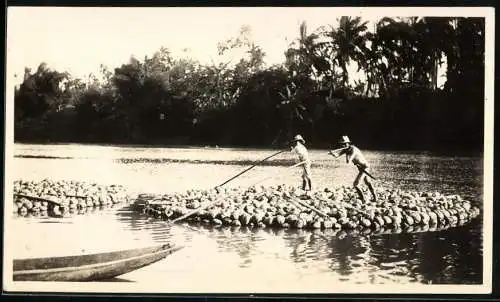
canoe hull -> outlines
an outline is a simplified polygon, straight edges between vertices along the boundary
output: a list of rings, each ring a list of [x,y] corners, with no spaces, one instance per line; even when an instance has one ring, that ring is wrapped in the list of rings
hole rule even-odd
[[[109,259],[109,254],[116,255],[118,252],[81,256],[76,256],[72,257],[73,263],[69,266],[64,267],[57,261],[69,257],[49,258],[45,258],[49,264],[58,263],[58,266],[48,267],[43,265],[43,258],[37,259],[42,267],[33,269],[27,261],[31,261],[34,259],[18,260],[14,260],[16,263],[13,276],[14,281],[54,281],[58,282],[79,281],[95,281],[109,279],[141,268],[156,262],[164,258],[170,254],[180,249],[181,247],[162,246],[162,247],[153,249],[133,250],[138,252],[125,251],[123,257],[116,259]],[[79,257],[86,257],[86,262],[82,265],[75,265]],[[25,263],[21,262],[24,261],[28,264],[25,269],[19,268]],[[96,260],[94,263],[88,260],[94,256]],[[103,257],[106,261],[102,262]]]

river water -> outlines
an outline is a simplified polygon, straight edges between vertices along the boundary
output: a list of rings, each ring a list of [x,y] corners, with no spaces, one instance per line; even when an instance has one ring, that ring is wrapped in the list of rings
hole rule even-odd
[[[237,291],[252,292],[268,288],[290,289],[307,291],[321,285],[324,290],[334,292],[346,287],[361,284],[380,285],[421,284],[481,284],[483,280],[483,242],[481,217],[466,225],[442,231],[408,234],[354,236],[342,234],[319,234],[304,230],[259,230],[199,227],[173,226],[133,211],[128,206],[117,206],[66,218],[14,218],[6,229],[15,239],[7,247],[15,258],[53,256],[111,251],[170,242],[184,246],[181,250],[154,264],[109,281],[152,286],[159,291],[176,292],[218,292]],[[37,145],[15,144],[12,169],[13,179],[34,180],[44,179],[89,181],[104,184],[122,184],[134,193],[166,193],[198,188],[210,188],[223,182],[257,161],[275,152],[275,150],[263,150],[212,148],[168,148],[67,145]],[[381,187],[458,194],[482,207],[483,178],[482,157],[444,157],[425,153],[364,151],[377,179],[376,186]],[[294,163],[292,154],[284,153],[253,169],[225,186],[238,186],[284,184],[299,185],[300,170],[286,167]],[[313,162],[313,186],[320,188],[352,184],[357,170],[340,159],[334,160],[323,150],[313,150],[309,152]]]

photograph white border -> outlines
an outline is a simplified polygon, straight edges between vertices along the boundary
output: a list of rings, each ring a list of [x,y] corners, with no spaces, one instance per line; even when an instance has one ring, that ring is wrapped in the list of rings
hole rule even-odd
[[[401,285],[348,285],[342,284],[341,289],[335,284],[319,281],[312,284],[304,284],[300,287],[289,288],[284,283],[280,286],[255,287],[250,284],[242,284],[236,288],[228,288],[221,284],[211,284],[208,279],[205,284],[192,284],[177,288],[169,288],[168,282],[163,282],[143,284],[111,282],[107,283],[97,282],[84,283],[50,282],[12,282],[12,264],[13,256],[9,248],[12,242],[17,239],[12,234],[11,226],[13,205],[12,200],[14,129],[14,89],[12,61],[16,54],[15,49],[9,49],[9,42],[12,38],[9,34],[9,12],[23,7],[7,7],[7,59],[5,117],[5,134],[4,223],[3,290],[9,292],[53,292],[76,293],[174,293],[286,293],[297,294],[306,293],[310,294],[317,293],[327,294],[350,293],[425,294],[487,294],[492,292],[492,255],[493,199],[493,155],[494,133],[494,47],[495,27],[494,8],[488,7],[405,7],[401,8],[383,7],[331,7],[338,13],[361,17],[374,14],[382,16],[444,16],[485,17],[485,90],[484,123],[484,158],[483,225],[483,285],[438,285],[434,284],[424,285],[409,284]],[[306,10],[310,8],[295,7],[285,9]],[[252,9],[235,7],[223,9]],[[28,23],[25,28],[30,28]]]

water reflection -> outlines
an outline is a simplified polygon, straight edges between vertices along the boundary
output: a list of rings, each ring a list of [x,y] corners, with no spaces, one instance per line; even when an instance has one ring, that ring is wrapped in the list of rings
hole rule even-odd
[[[132,206],[128,205],[116,211],[115,214],[117,221],[123,224],[123,230],[126,232],[130,231],[134,233],[137,240],[142,237],[142,232],[147,232],[155,242],[169,242],[173,240],[178,240],[179,235],[183,236],[181,242],[173,242],[182,245],[191,243],[196,233],[191,229],[186,229],[179,225],[173,225],[160,219],[153,218],[146,214],[134,210]]]
[[[96,281],[99,282],[123,282],[128,283],[135,282],[127,279],[115,277],[113,278],[107,279]]]
[[[478,219],[471,224],[442,231],[375,235],[367,235],[330,230],[321,230],[313,231],[307,230],[237,227],[216,227],[208,225],[170,225],[165,221],[148,217],[126,208],[116,212],[117,219],[131,229],[148,231],[156,241],[172,240],[174,230],[186,238],[186,243],[191,243],[199,236],[207,237],[215,243],[219,253],[235,253],[239,258],[239,268],[252,269],[253,261],[262,257],[268,257],[277,260],[292,261],[297,269],[313,274],[328,274],[340,281],[378,284],[400,282],[412,282],[440,284],[451,284],[462,283],[478,284],[482,283],[482,263],[481,238],[477,234],[481,228]],[[203,249],[202,246],[192,245],[191,248]]]
[[[136,212],[130,207],[99,209],[70,213],[58,218],[41,215],[22,220],[21,228],[27,221],[33,228],[27,228],[26,233],[59,234],[52,237],[39,236],[39,244],[44,256],[80,252],[81,248],[99,251],[121,248],[130,245],[170,242],[186,247],[159,266],[156,277],[161,278],[169,273],[162,270],[168,265],[187,274],[209,275],[218,269],[215,277],[232,276],[229,271],[242,275],[277,274],[276,278],[288,277],[287,281],[300,283],[303,276],[324,277],[335,282],[389,284],[410,282],[451,284],[482,283],[482,226],[479,218],[461,227],[433,232],[423,227],[420,233],[376,234],[337,232],[332,230],[315,232],[303,230],[277,229],[219,228],[191,225],[174,225]],[[207,150],[163,150],[116,148],[108,158],[101,159],[101,149],[94,149],[97,162],[73,160],[15,158],[20,168],[15,170],[17,178],[81,179],[105,183],[115,183],[117,179],[125,186],[143,192],[165,192],[213,185],[215,174],[222,181],[241,171],[240,165],[249,165],[269,154],[269,151],[227,151],[223,153]],[[458,194],[482,207],[482,160],[477,158],[454,158],[398,153],[366,152],[378,179],[377,186],[404,190],[437,191],[447,194]],[[356,172],[352,167],[332,160],[322,151],[312,150],[317,188],[335,185],[351,185]],[[268,162],[269,166],[257,167],[231,184],[243,186],[254,183],[273,173],[281,175],[280,183],[295,184],[299,175],[284,167],[290,163],[288,159],[278,159]],[[75,146],[75,154],[61,149],[61,159],[69,154],[75,158],[87,157],[88,151]],[[160,165],[164,153],[168,153],[176,163]],[[144,268],[144,282],[148,281],[154,272],[154,268]],[[36,247],[25,251],[24,245],[19,248],[25,255],[32,256]],[[123,154],[141,152],[135,159],[124,164],[132,155]],[[95,166],[108,173],[95,173]],[[64,235],[66,239],[63,246],[59,238]],[[42,150],[43,155],[55,153]],[[30,237],[18,236],[27,241]],[[56,223],[65,223],[63,228]],[[221,269],[217,265],[227,265]]]

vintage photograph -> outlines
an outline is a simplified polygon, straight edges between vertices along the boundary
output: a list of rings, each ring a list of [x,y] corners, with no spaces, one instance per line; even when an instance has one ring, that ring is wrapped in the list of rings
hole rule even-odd
[[[215,7],[7,7],[7,41],[3,288],[7,292],[173,293],[490,293],[492,275],[494,8],[465,8]]]

